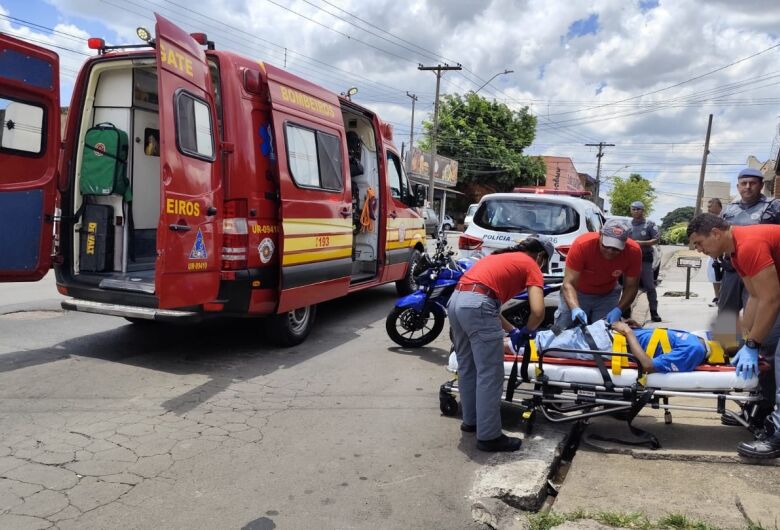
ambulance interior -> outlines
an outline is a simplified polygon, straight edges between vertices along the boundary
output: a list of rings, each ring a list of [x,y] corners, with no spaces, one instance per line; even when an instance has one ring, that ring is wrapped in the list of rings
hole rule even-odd
[[[77,153],[73,211],[78,213],[73,242],[74,272],[80,279],[94,283],[103,288],[153,293],[156,252],[156,235],[160,212],[160,139],[157,88],[157,75],[154,61],[122,60],[96,65],[89,80],[79,135],[79,148]],[[126,174],[131,186],[131,195],[117,192],[101,194],[83,193],[81,179],[89,179],[90,175],[84,173],[83,161],[95,149],[86,142],[88,130],[99,124],[110,124],[127,134],[127,165]],[[105,155],[106,163],[111,163],[111,157]],[[99,213],[97,220],[92,218]]]
[[[377,265],[379,234],[379,217],[380,191],[378,150],[372,122],[363,115],[343,109],[343,116],[347,137],[352,195],[353,243],[352,256],[352,283],[369,280],[377,275]]]

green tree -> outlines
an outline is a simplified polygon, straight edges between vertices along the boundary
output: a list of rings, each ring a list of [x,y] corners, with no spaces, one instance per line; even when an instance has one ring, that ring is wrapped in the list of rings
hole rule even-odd
[[[662,219],[661,228],[660,226],[661,231],[666,231],[673,225],[680,222],[688,222],[694,217],[694,207],[690,206],[681,207],[671,211],[664,217]]]
[[[687,230],[688,222],[686,221],[682,221],[677,223],[676,223],[670,227],[662,234],[662,239],[671,244],[688,244]]]
[[[458,161],[458,188],[463,190],[475,185],[498,191],[511,191],[513,187],[544,182],[545,168],[542,158],[523,155],[522,151],[531,144],[535,137],[536,117],[529,113],[527,107],[514,111],[504,104],[489,100],[471,92],[465,95],[456,94],[443,96],[440,101],[437,153],[441,155]],[[425,134],[419,145],[422,150],[430,149],[430,136],[433,128],[432,119],[423,122]]]
[[[612,215],[621,216],[626,216],[630,215],[630,204],[635,201],[642,201],[645,206],[645,213],[648,217],[653,210],[653,204],[657,197],[655,192],[649,180],[643,178],[640,174],[632,173],[628,178],[614,177],[612,190],[608,193],[610,200],[610,211]]]

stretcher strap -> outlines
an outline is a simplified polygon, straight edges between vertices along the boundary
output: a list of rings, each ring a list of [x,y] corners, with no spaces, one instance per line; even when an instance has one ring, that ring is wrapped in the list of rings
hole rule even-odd
[[[623,367],[627,367],[629,366],[627,357],[622,355],[613,355],[611,358],[611,370],[614,375],[621,375]],[[613,353],[627,353],[627,344],[626,337],[616,333],[613,338]]]
[[[650,432],[632,425],[633,420],[644,407],[652,399],[654,390],[646,389],[635,399],[631,401],[632,403],[627,420],[627,424],[631,433],[639,440],[635,441],[629,441],[618,438],[610,437],[605,437],[595,434],[589,436],[592,440],[597,440],[618,443],[625,445],[638,446],[647,445],[654,450],[661,448],[659,440]]]
[[[508,402],[512,402],[518,378],[518,354],[515,352],[513,365],[511,369],[506,392],[505,400]],[[532,342],[534,342],[527,338],[523,346],[522,367],[521,371],[522,381],[528,381],[528,374],[527,374],[531,350],[532,348]]]
[[[662,354],[668,353],[672,350],[668,334],[668,329],[664,328],[656,328],[652,334],[646,349],[646,355],[652,359],[655,355],[660,342]]]
[[[603,379],[605,386],[608,391],[612,391],[614,387],[614,384],[611,379],[607,370],[602,356],[598,353],[599,349],[594,339],[586,326],[582,326],[582,333],[589,347],[592,351],[597,352],[594,356],[594,360]]]

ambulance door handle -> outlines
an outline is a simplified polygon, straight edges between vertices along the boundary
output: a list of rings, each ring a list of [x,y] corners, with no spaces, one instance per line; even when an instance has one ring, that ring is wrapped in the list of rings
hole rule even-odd
[[[348,217],[350,214],[351,216],[351,208],[349,207],[342,207],[340,211],[340,214],[344,217]]]
[[[192,227],[187,225],[181,224],[170,224],[169,227],[170,230],[178,232],[184,232],[189,231],[193,228]]]
[[[209,216],[215,216],[217,213],[217,208],[213,206],[209,206],[206,211],[206,215]]]

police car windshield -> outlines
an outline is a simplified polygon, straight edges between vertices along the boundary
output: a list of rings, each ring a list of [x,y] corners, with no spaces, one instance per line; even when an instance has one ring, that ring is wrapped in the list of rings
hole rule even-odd
[[[570,206],[560,203],[527,200],[507,199],[487,200],[481,205],[474,218],[475,225],[486,229],[503,232],[531,232],[549,235],[560,235],[576,231],[579,227],[580,222],[578,212]]]

